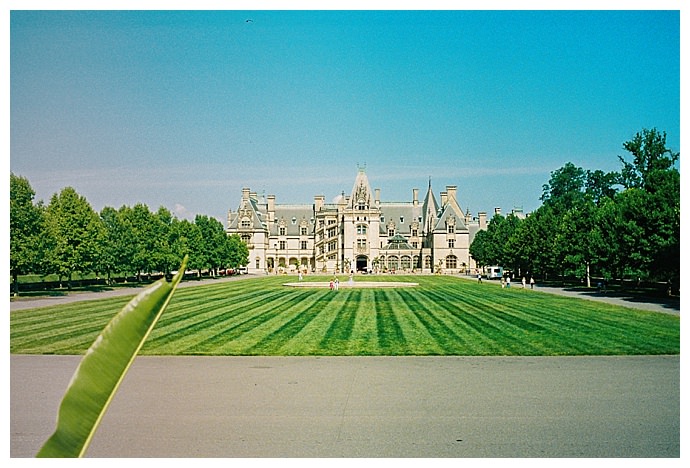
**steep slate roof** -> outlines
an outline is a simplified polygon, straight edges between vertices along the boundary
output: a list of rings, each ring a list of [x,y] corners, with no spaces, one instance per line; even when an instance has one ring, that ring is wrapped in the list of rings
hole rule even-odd
[[[422,210],[423,222],[422,229],[426,232],[432,231],[435,224],[436,217],[438,214],[439,206],[434,196],[431,186],[431,180],[429,180],[428,190],[422,205]]]
[[[414,222],[418,222],[421,229],[422,223],[420,220],[422,213],[420,205],[414,206],[412,202],[383,202],[380,204],[381,216],[384,220],[380,222],[380,234],[386,235],[388,231],[388,225],[391,220],[394,222],[396,233],[401,233],[410,234],[410,225]]]
[[[298,236],[300,227],[303,220],[307,221],[308,235],[313,234],[313,230],[314,224],[312,207],[309,205],[275,205],[275,220],[270,229],[270,235],[278,235],[281,221],[284,221],[287,236]]]
[[[354,183],[349,203],[349,208],[355,208],[362,202],[368,206],[372,206],[372,191],[364,169],[360,168]]]
[[[461,214],[457,212],[451,203],[447,203],[444,207],[433,230],[435,231],[446,231],[447,220],[451,217],[455,217],[455,228],[456,232],[463,230],[467,230],[467,226],[465,225],[464,218]]]
[[[240,219],[244,217],[243,210],[248,210],[250,219],[251,219],[253,225],[253,229],[260,227],[266,228],[266,222],[267,222],[265,213],[262,213],[259,206],[258,201],[250,197],[246,202],[243,199],[237,212],[234,216],[229,225],[229,227],[235,229],[239,228]]]

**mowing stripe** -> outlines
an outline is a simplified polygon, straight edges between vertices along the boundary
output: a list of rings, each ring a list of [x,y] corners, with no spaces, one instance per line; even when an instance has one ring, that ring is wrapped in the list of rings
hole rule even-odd
[[[414,295],[407,291],[400,291],[399,293],[405,305],[415,316],[427,331],[441,350],[440,354],[453,354],[463,347],[464,339],[460,336],[450,327],[436,314],[429,311],[426,304],[424,304],[418,299],[419,295]]]
[[[320,343],[323,353],[327,355],[340,352],[347,354],[348,342],[352,334],[354,327],[357,309],[358,298],[361,297],[361,290],[343,290],[333,294],[337,298],[332,302],[337,308],[337,313],[332,323],[325,333]]]
[[[404,334],[397,319],[393,306],[394,301],[392,297],[392,290],[376,290],[374,294],[377,322],[376,320],[379,349],[379,354],[386,355],[403,355],[407,353],[407,345]]]
[[[322,290],[315,294],[314,291],[304,290],[300,294],[291,301],[289,307],[282,311],[282,315],[286,317],[293,316],[280,327],[262,337],[260,341],[247,350],[247,354],[255,354],[259,355],[267,353],[272,354],[279,352],[282,354],[284,346],[297,334],[307,326],[322,310],[322,304],[317,307],[313,307],[320,301],[324,294]]]
[[[178,321],[174,313],[168,316],[168,322],[161,327],[155,329],[151,337],[143,347],[142,352],[154,352],[156,347],[167,345],[184,353],[196,346],[206,347],[227,341],[224,335],[228,323],[238,327],[253,320],[252,324],[256,324],[256,310],[260,310],[277,302],[277,298],[284,298],[283,291],[274,291],[252,300],[237,304],[230,300],[224,308],[207,309],[205,302],[193,309],[194,315],[184,314],[184,319]],[[218,330],[217,332],[208,332]]]
[[[298,295],[300,291],[291,291],[286,295],[284,291],[279,290],[265,295],[260,299],[252,303],[252,307],[247,307],[245,311],[238,314],[225,316],[215,311],[208,319],[204,320],[204,326],[199,329],[202,333],[192,339],[184,339],[184,343],[178,339],[176,343],[171,344],[182,354],[214,354],[214,348],[222,346],[229,341],[242,337],[246,339],[256,328],[280,314],[278,297],[286,301],[290,301],[292,296]],[[180,336],[185,338],[188,332]],[[210,329],[208,325],[214,325]]]

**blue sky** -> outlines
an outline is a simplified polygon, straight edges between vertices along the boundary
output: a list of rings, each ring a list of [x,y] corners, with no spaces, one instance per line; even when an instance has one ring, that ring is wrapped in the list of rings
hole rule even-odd
[[[65,186],[72,186],[98,210],[144,202],[153,210],[163,205],[182,219],[203,213],[225,221],[227,209],[237,210],[242,187],[277,196],[277,203],[312,203],[314,195],[325,195],[328,201],[352,188],[359,164],[365,164],[372,188],[380,188],[382,201],[410,201],[413,187],[425,191],[430,177],[436,195],[448,185],[457,185],[459,203],[474,214],[500,207],[506,212],[515,206],[534,211],[551,172],[570,162],[587,169],[619,170],[623,143],[645,127],[667,131],[667,145],[680,152],[680,13],[676,11],[586,11],[227,11],[15,11],[10,14],[10,171],[28,178],[39,199],[46,201]]]

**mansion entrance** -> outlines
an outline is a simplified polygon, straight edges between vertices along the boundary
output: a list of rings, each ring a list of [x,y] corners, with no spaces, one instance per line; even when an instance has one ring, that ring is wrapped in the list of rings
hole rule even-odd
[[[356,258],[356,271],[362,271],[367,272],[368,268],[368,257],[363,255],[361,255]]]

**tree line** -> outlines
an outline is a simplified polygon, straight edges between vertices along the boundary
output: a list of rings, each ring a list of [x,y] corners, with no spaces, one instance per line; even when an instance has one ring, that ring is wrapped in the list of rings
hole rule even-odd
[[[523,220],[511,214],[504,216],[495,214],[486,230],[477,233],[470,247],[470,253],[480,266],[501,265],[518,274],[543,278],[574,277],[586,280],[589,287],[592,276],[605,281],[627,279],[646,281],[677,283],[680,278],[680,171],[674,166],[680,155],[666,147],[666,132],[644,129],[622,145],[632,155],[631,162],[622,156],[618,156],[622,166],[618,172],[587,170],[569,163],[551,173],[548,183],[543,186],[542,205]]]
[[[164,206],[153,212],[144,204],[139,203],[131,207],[123,206],[119,209],[105,207],[98,214],[83,196],[79,195],[73,187],[67,187],[52,196],[48,204],[34,200],[35,194],[27,178],[10,173],[10,267],[14,293],[18,294],[18,276],[29,274],[47,275],[54,274],[66,279],[70,288],[73,275],[94,273],[105,276],[109,282],[114,274],[136,275],[140,281],[142,274],[159,273],[168,274],[179,266],[185,255],[189,255],[188,268],[192,270],[209,270],[215,273],[222,268],[237,268],[248,264],[248,248],[238,235],[227,236],[222,223],[214,218],[197,214],[193,222],[173,216]]]

